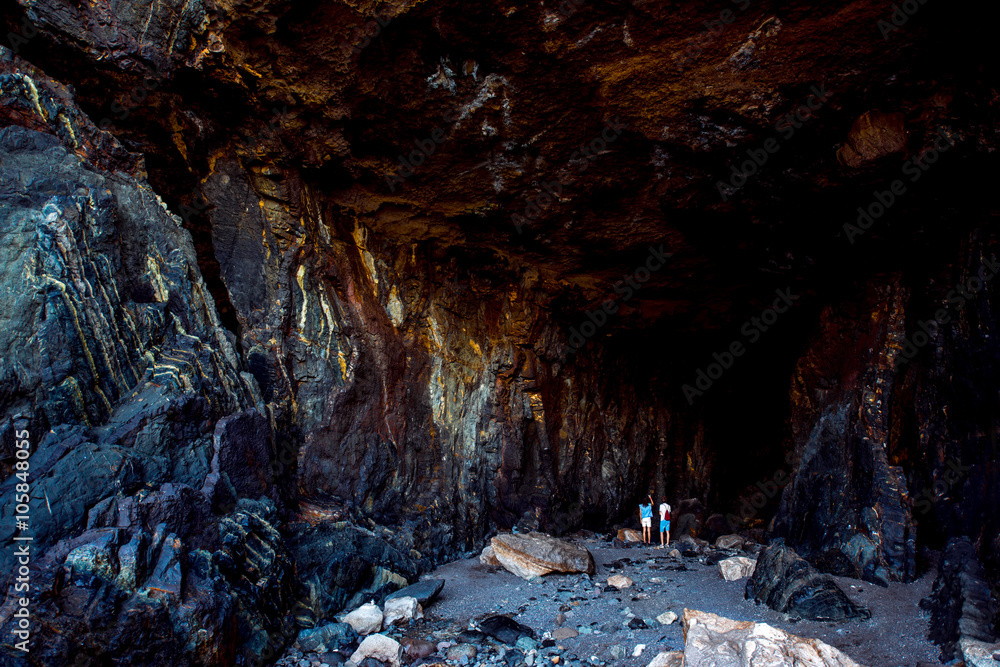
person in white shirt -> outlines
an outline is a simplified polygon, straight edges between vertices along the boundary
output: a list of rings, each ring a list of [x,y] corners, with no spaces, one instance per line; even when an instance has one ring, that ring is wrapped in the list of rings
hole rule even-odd
[[[663,548],[669,544],[670,521],[671,517],[670,513],[671,509],[670,505],[666,503],[666,499],[664,497],[659,507],[660,519],[660,535],[661,543],[660,548]]]

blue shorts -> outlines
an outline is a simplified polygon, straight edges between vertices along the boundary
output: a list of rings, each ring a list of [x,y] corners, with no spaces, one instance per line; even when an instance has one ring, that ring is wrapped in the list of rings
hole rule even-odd
[[[670,522],[669,520],[667,521],[661,521],[660,524],[660,532],[669,532],[670,526]]]

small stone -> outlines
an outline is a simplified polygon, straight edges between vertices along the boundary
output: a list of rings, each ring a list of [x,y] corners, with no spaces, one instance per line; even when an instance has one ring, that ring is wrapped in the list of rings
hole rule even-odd
[[[422,639],[404,638],[401,643],[408,658],[412,660],[418,660],[429,656],[433,654],[437,651],[437,647],[432,643]]]
[[[522,636],[516,641],[515,646],[520,649],[524,651],[534,650],[538,648],[538,644],[535,640],[530,637],[526,636]]]
[[[620,590],[628,588],[632,586],[634,582],[629,577],[622,575],[613,575],[608,578],[608,585]]]
[[[572,628],[561,627],[554,630],[551,634],[553,640],[560,641],[576,637],[580,634],[578,631]]]
[[[647,629],[648,626],[646,624],[642,619],[638,618],[632,618],[628,623],[628,627],[631,629]]]
[[[557,627],[563,625],[563,623],[565,623],[567,617],[564,613],[560,613],[556,616],[555,623]]]
[[[998,661],[1000,661],[1000,651],[995,651],[992,655],[993,660]]]
[[[632,657],[640,657],[646,646],[645,644],[638,644],[634,649],[632,653]]]
[[[464,659],[470,662],[476,658],[478,651],[474,645],[468,644],[458,644],[448,649],[446,656],[447,660],[460,661]]]
[[[672,611],[668,611],[663,613],[656,617],[656,621],[662,625],[669,625],[673,623],[678,619],[678,615]]]
[[[613,645],[610,649],[610,654],[613,660],[623,660],[628,657],[629,653],[627,648],[623,646],[619,645]],[[594,662],[593,657],[591,662]]]

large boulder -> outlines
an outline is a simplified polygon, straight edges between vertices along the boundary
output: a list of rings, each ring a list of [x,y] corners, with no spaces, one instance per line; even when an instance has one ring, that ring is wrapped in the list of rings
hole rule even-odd
[[[782,667],[786,665],[800,665],[812,667],[860,667],[857,663],[837,649],[819,640],[792,635],[767,624],[736,621],[710,613],[685,609],[683,615],[685,644],[683,667]]]
[[[635,542],[643,542],[643,536],[641,532],[633,529],[621,528],[617,534],[617,539],[624,543]]]
[[[753,575],[747,582],[745,596],[793,618],[823,621],[839,621],[857,618],[870,618],[870,612],[866,609],[855,605],[828,575],[821,573],[779,540],[771,544],[759,554]]]
[[[581,573],[593,574],[595,570],[594,558],[587,549],[541,533],[533,532],[526,535],[514,534],[499,535],[492,539],[491,544],[497,559],[507,570],[525,579],[554,572]]]
[[[358,641],[359,637],[355,630],[347,623],[333,622],[317,628],[303,630],[299,633],[297,641],[301,650],[305,652],[312,652],[323,653],[336,650],[342,650],[352,645]]]
[[[381,630],[384,616],[382,611],[378,606],[373,603],[368,603],[343,616],[342,621],[351,626],[359,635],[369,635],[377,632]]]
[[[646,667],[684,667],[684,656],[682,651],[661,651],[650,661]]]
[[[733,557],[718,561],[719,572],[726,581],[736,581],[751,576],[754,572],[756,564],[755,560],[745,557]]]

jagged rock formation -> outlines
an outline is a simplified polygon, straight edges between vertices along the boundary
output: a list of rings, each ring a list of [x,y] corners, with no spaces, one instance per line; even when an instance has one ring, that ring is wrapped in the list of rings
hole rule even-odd
[[[823,570],[883,582],[914,578],[921,546],[941,548],[951,535],[971,535],[991,581],[1000,581],[997,452],[1000,351],[995,313],[996,209],[989,195],[997,155],[996,70],[985,25],[930,2],[899,26],[876,1],[820,9],[800,3],[734,2],[725,15],[709,3],[615,2],[561,12],[546,4],[296,5],[205,0],[122,7],[24,0],[0,6],[0,406],[0,540],[16,533],[17,432],[31,434],[31,531],[53,621],[34,635],[36,655],[146,660],[204,652],[206,665],[260,658],[300,630],[327,624],[339,610],[400,589],[434,563],[481,546],[497,528],[563,532],[623,527],[648,492],[678,500],[674,531],[711,539],[738,528],[759,543],[776,534]],[[150,624],[157,641],[140,643],[125,618],[145,589],[165,592]],[[95,627],[92,643],[66,644],[69,627]],[[188,614],[215,614],[204,635],[191,635]],[[9,594],[0,615],[6,633],[14,608]],[[10,552],[2,552],[0,576],[9,584]],[[378,12],[375,37],[359,31]],[[83,598],[101,601],[85,613],[75,606]]]
[[[944,552],[938,575],[931,595],[920,603],[922,607],[930,610],[932,615],[930,636],[941,648],[941,657],[943,661],[953,660],[957,649],[968,663],[973,664],[972,656],[963,655],[966,651],[974,652],[978,644],[993,644],[997,637],[994,624],[997,610],[995,601],[973,547],[967,538],[959,537],[950,540]]]
[[[808,562],[778,540],[759,552],[754,570],[746,585],[745,597],[758,603],[764,603],[773,609],[786,614],[791,618],[828,621],[838,621],[872,617],[868,610],[854,604],[837,585],[830,575],[821,574]]]

